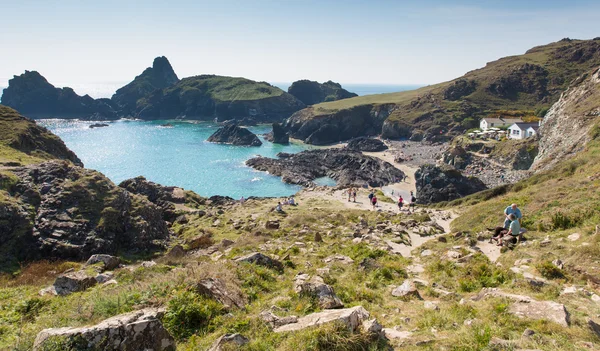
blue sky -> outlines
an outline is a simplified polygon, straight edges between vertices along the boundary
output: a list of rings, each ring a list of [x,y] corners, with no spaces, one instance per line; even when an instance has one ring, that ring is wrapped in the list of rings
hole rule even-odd
[[[83,86],[87,83],[129,81],[147,67],[158,54],[167,56],[180,77],[202,74],[221,74],[274,82],[287,82],[305,78],[321,81],[330,79],[344,83],[399,84],[430,84],[452,79],[500,57],[522,53],[531,47],[559,40],[565,37],[588,39],[600,36],[598,17],[600,1],[398,1],[313,0],[293,1],[200,1],[56,1],[0,0],[2,19],[0,23],[0,86],[5,86],[9,78],[26,70],[37,70],[55,85]]]

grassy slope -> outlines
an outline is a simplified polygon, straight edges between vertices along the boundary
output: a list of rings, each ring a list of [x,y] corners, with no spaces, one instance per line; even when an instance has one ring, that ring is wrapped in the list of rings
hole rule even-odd
[[[584,41],[575,40],[570,42],[558,42],[534,48],[522,55],[507,57],[488,63],[485,67],[469,72],[462,77],[451,81],[425,87],[416,90],[394,93],[362,96],[338,101],[322,103],[314,106],[306,118],[318,118],[318,116],[361,105],[397,104],[399,108],[388,117],[392,121],[402,121],[411,124],[418,124],[419,117],[426,113],[437,113],[441,115],[432,117],[433,121],[426,124],[450,125],[455,122],[459,122],[470,115],[460,111],[459,102],[464,101],[480,109],[474,117],[481,117],[498,110],[523,110],[532,111],[540,107],[548,107],[559,98],[560,92],[567,88],[568,84],[579,75],[600,64],[599,60],[595,58],[580,64],[559,56],[557,52],[565,48],[577,49],[577,45],[584,47],[591,45],[596,45],[597,41],[588,40]],[[549,72],[549,100],[540,102],[534,94],[519,93],[517,97],[502,98],[490,93],[486,88],[500,77],[506,77],[515,69],[527,63],[542,66]],[[474,80],[478,83],[475,91],[457,101],[444,100],[444,91],[458,79]],[[431,97],[415,108],[410,104],[418,98],[431,94],[435,103],[431,103]]]
[[[183,79],[173,87],[166,90],[182,89],[184,93],[196,90],[204,92],[208,91],[209,95],[215,100],[224,102],[229,101],[252,100],[256,100],[279,96],[284,93],[281,89],[272,86],[265,82],[256,82],[248,79],[242,78],[219,76],[203,75]]]

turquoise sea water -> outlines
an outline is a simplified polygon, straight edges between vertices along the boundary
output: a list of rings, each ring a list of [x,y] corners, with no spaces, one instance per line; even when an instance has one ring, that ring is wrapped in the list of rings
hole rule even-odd
[[[141,175],[152,181],[165,185],[179,186],[194,191],[203,196],[224,195],[236,198],[254,196],[270,197],[275,196],[286,196],[296,193],[301,187],[283,183],[280,178],[248,168],[243,162],[256,155],[274,157],[279,152],[297,153],[310,147],[302,144],[279,145],[264,141],[260,134],[270,131],[270,125],[266,125],[249,128],[264,142],[261,147],[244,147],[210,143],[205,140],[219,127],[215,124],[206,122],[196,123],[169,121],[174,127],[160,127],[168,121],[128,121],[124,120],[108,123],[109,127],[89,129],[90,122],[52,119],[36,121],[59,136],[80,158],[86,167],[100,171],[117,184],[123,180]]]

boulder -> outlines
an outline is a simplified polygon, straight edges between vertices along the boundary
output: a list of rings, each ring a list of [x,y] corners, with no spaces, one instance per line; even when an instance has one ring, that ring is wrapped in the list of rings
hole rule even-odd
[[[272,131],[264,135],[265,139],[265,140],[278,144],[285,144],[283,145],[289,144],[289,136],[285,130],[280,123],[273,123],[272,126]]]
[[[402,331],[392,328],[385,328],[384,327],[383,332],[386,338],[391,340],[398,339],[406,339],[412,336],[412,332],[408,331]]]
[[[381,324],[376,320],[378,319],[373,319],[369,320],[365,320],[362,324],[363,331],[373,334],[382,334],[383,332],[383,328]]]
[[[413,297],[418,299],[422,299],[418,291],[415,283],[410,279],[406,279],[403,283],[403,284],[397,287],[392,290],[392,295],[396,297],[410,298]]]
[[[97,280],[93,276],[89,276],[85,271],[78,271],[74,272],[71,272],[60,275],[57,277],[53,285],[57,295],[63,296],[76,292],[83,291],[97,284]]]
[[[307,275],[300,275],[296,277],[294,285],[294,290],[301,295],[304,294],[317,297],[319,301],[319,305],[321,308],[328,309],[342,308],[344,305],[340,299],[335,294],[333,288],[326,284],[321,277],[315,276],[309,279]]]
[[[196,290],[199,294],[207,296],[216,300],[223,304],[227,308],[244,308],[246,304],[246,300],[245,298],[239,289],[233,290],[227,287],[223,280],[216,278],[207,278],[202,280],[195,286]]]
[[[42,351],[51,346],[58,350],[73,349],[74,344],[87,350],[143,350],[166,351],[176,351],[176,345],[174,339],[164,327],[160,321],[164,311],[160,309],[149,308],[120,315],[105,320],[94,326],[77,328],[55,328],[42,330],[36,337],[33,348],[34,351]],[[82,341],[86,345],[81,345]]]
[[[249,339],[241,335],[242,334],[226,334],[217,339],[212,345],[208,351],[222,351],[236,349],[248,343]]]
[[[569,313],[564,305],[553,301],[538,301],[528,296],[512,294],[504,292],[496,288],[483,288],[479,294],[472,298],[474,301],[478,301],[483,298],[488,297],[499,297],[506,298],[513,301],[508,310],[511,313],[519,317],[537,320],[547,320],[558,324],[564,327],[568,327],[570,323],[570,317]]]
[[[120,258],[114,256],[103,254],[94,254],[87,260],[86,265],[91,265],[102,262],[104,270],[112,270],[118,267],[120,263]]]
[[[484,183],[476,177],[465,177],[457,170],[450,166],[444,165],[439,166],[433,165],[423,165],[415,172],[415,177],[417,193],[417,203],[424,204],[428,204],[453,200],[487,189]]]
[[[186,239],[184,242],[187,248],[187,250],[193,250],[206,248],[214,244],[214,242],[212,238],[212,234],[208,232],[207,232],[200,234],[192,238]]]
[[[297,322],[285,325],[274,329],[276,333],[291,331],[296,331],[311,327],[328,323],[337,322],[342,323],[347,326],[350,331],[356,331],[361,326],[362,322],[369,318],[369,312],[365,310],[362,306],[356,306],[354,307],[345,309],[325,310],[321,312],[315,313],[299,318]]]
[[[344,264],[350,264],[354,262],[350,257],[337,254],[339,255],[334,255],[326,257],[323,261],[323,262],[328,263],[332,263],[336,262]]]
[[[184,248],[180,245],[177,245],[173,247],[167,252],[166,257],[171,258],[179,258],[185,256],[185,252]]]
[[[350,141],[346,146],[347,150],[366,152],[379,152],[384,151],[388,149],[384,142],[378,139],[362,137],[360,137]]]
[[[223,143],[241,146],[258,146],[262,145],[262,143],[255,134],[247,129],[232,123],[227,125],[220,128],[207,139],[208,142]]]
[[[293,323],[297,323],[298,319],[297,316],[292,316],[280,317],[274,314],[272,311],[267,310],[262,312],[261,312],[259,316],[261,319],[269,324],[273,327],[279,327],[288,324]]]
[[[265,228],[268,229],[274,230],[279,229],[280,225],[280,222],[277,220],[270,220],[265,223]]]
[[[255,252],[235,259],[236,262],[245,262],[249,263],[263,266],[281,271],[283,270],[283,264],[279,261],[273,259],[261,253]]]

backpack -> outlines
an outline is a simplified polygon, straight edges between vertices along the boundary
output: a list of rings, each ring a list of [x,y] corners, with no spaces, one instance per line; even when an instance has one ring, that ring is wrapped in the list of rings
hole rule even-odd
[[[412,195],[411,202],[414,203],[416,202],[416,198],[413,196]]]
[[[373,193],[370,193],[368,196],[368,197],[371,201],[374,195]]]

